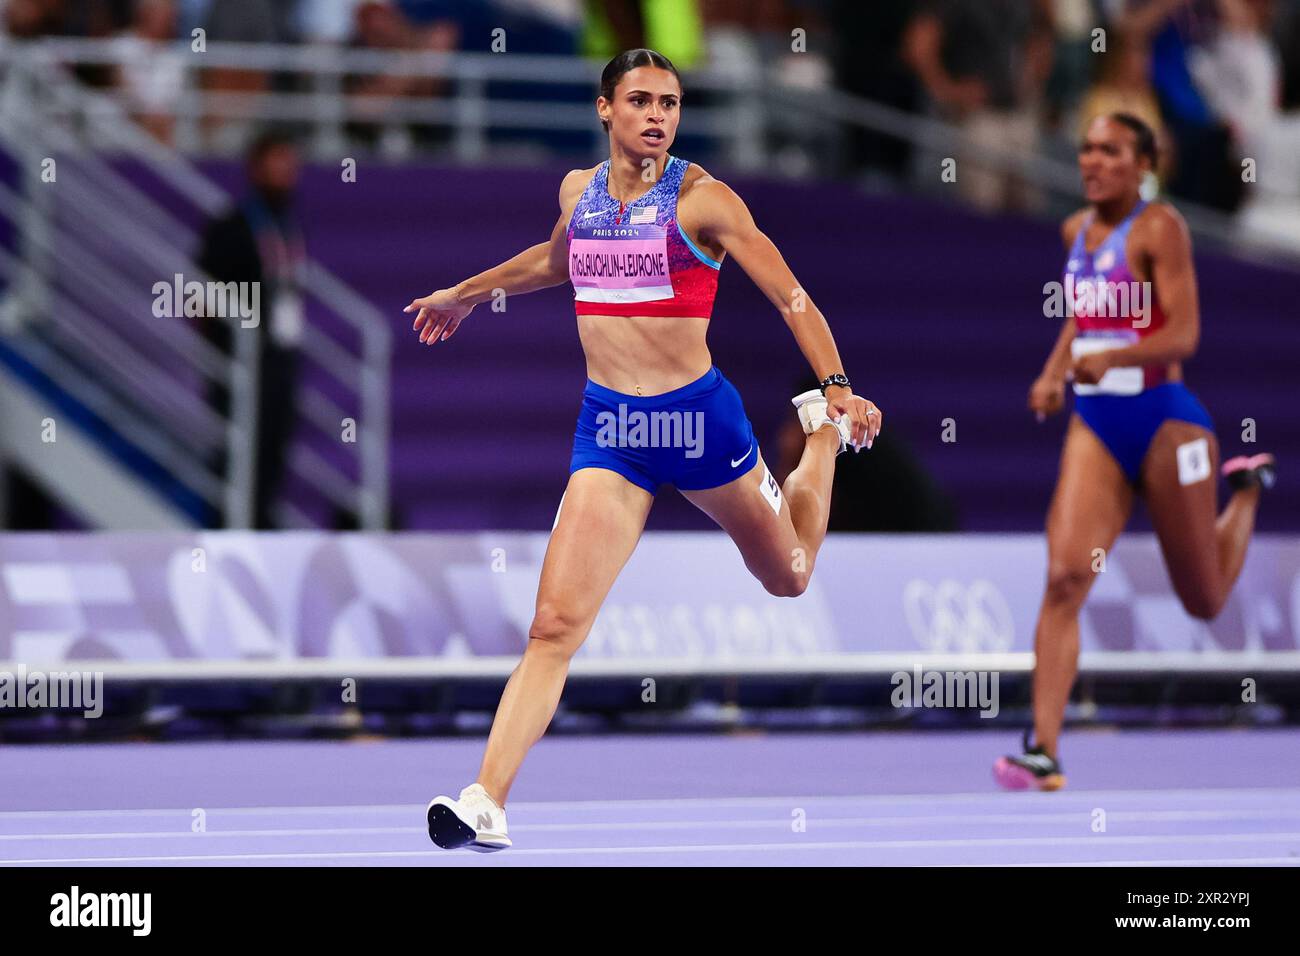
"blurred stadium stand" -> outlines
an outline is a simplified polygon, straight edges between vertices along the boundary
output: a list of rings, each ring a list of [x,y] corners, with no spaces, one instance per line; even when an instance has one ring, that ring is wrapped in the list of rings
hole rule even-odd
[[[162,510],[90,507],[84,489],[54,488],[66,525],[96,527],[205,523],[217,500],[235,528],[249,505],[238,467],[225,477],[204,468],[218,445],[239,465],[249,422],[216,420],[199,399],[203,376],[251,375],[248,354],[227,367],[182,323],[139,322],[140,288],[193,268],[194,232],[240,188],[233,156],[267,122],[297,130],[313,161],[299,204],[316,261],[304,417],[279,513],[285,527],[546,528],[560,492],[582,366],[561,290],[521,299],[500,314],[481,309],[451,358],[399,347],[389,365],[388,339],[406,334],[401,302],[508,256],[551,226],[557,178],[571,165],[599,162],[605,144],[590,109],[597,63],[530,50],[586,43],[582,21],[543,10],[431,3],[356,6],[354,36],[301,3],[294,24],[256,39],[328,35],[334,42],[253,43],[218,16],[201,53],[185,41],[57,36],[5,40],[4,209],[10,281],[5,345],[9,375],[85,409],[84,426],[139,483],[156,490]],[[846,74],[844,51],[856,42],[832,27],[866,30],[860,15],[830,5],[790,5],[755,24],[727,6],[704,5],[705,54],[687,77],[687,112],[675,153],[705,163],[739,189],[832,320],[844,351],[891,414],[891,439],[917,457],[955,504],[962,529],[1002,530],[1038,528],[1055,466],[1058,427],[1036,428],[1021,410],[1023,393],[1055,331],[1041,317],[1042,284],[1059,273],[1061,253],[1052,218],[1077,205],[1077,173],[1062,153],[1078,126],[1077,113],[1051,127],[1049,101],[1062,113],[1088,89],[1068,54],[1080,28],[1061,2],[1055,70],[1075,77],[1043,88],[1038,154],[986,143],[961,166],[1023,185],[1027,209],[960,211],[961,194],[937,175],[938,162],[963,141],[965,121],[908,68],[928,6],[883,4],[880,25],[895,32],[888,68]],[[1188,372],[1227,437],[1283,388],[1290,375],[1284,303],[1296,301],[1298,246],[1247,209],[1236,215],[1174,197],[1197,233],[1206,321],[1203,351]],[[788,366],[789,339],[739,270],[724,269],[713,340],[719,363],[740,385],[764,440],[773,448],[797,369],[774,381],[770,370]],[[433,395],[485,395],[480,382],[508,380],[530,401],[511,442],[530,470],[500,467],[500,449],[463,416],[429,416]],[[780,26],[807,17],[810,53],[771,56]],[[666,495],[651,527],[703,527],[686,504]],[[1300,528],[1300,505],[1280,500],[1262,513],[1263,528]],[[43,190],[31,163],[58,156],[69,190]],[[94,362],[66,334],[95,322],[108,324]],[[1271,209],[1294,201],[1267,165],[1258,185]],[[1279,449],[1297,445],[1290,418],[1270,421],[1268,437]],[[83,207],[101,230],[68,243],[70,218]],[[337,422],[355,416],[364,445],[341,445]],[[148,37],[167,27],[141,5],[134,15]],[[884,91],[882,103],[830,87],[836,75],[861,92]],[[1280,35],[1296,26],[1291,3],[1273,11]],[[338,165],[349,156],[360,164],[356,182],[342,182]],[[958,442],[936,441],[944,418],[958,421]],[[87,267],[117,280],[89,293]],[[490,48],[496,25],[505,31],[506,53],[471,52]],[[201,23],[199,4],[178,5],[176,18]],[[231,416],[251,413],[243,388]],[[258,82],[212,82],[243,71]]]
[[[254,406],[250,383],[257,379],[258,343],[252,336],[235,336],[236,352],[226,357],[199,335],[195,318],[161,322],[155,313],[156,283],[172,286],[177,275],[189,282],[203,275],[193,259],[204,215],[221,211],[229,197],[184,160],[131,124],[102,95],[82,87],[51,62],[19,55],[8,66],[0,154],[0,220],[7,234],[0,256],[4,285],[3,389],[15,405],[42,397],[67,413],[64,443],[57,444],[15,421],[41,421],[41,416],[6,416],[5,448],[27,479],[45,484],[71,516],[95,528],[199,527],[216,507],[232,526],[248,526],[252,517]],[[369,423],[355,443],[330,442],[330,462],[312,452],[310,428],[304,430],[291,461],[306,499],[280,502],[285,526],[310,525],[338,508],[351,513],[362,527],[382,527],[387,519],[387,417],[390,335],[380,313],[313,261],[305,263],[309,321],[316,333],[304,345],[320,376],[298,398],[308,424],[335,437],[349,415]],[[235,401],[220,414],[202,398],[210,381],[226,382]],[[228,470],[213,464],[218,457],[230,462]]]

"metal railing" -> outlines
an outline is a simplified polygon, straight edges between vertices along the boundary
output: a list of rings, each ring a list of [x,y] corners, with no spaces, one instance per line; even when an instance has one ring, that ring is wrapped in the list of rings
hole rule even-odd
[[[318,156],[336,157],[346,142],[345,126],[357,123],[382,130],[376,141],[396,157],[403,153],[401,132],[413,124],[442,125],[452,130],[451,151],[456,158],[470,163],[486,156],[488,130],[588,133],[593,156],[607,148],[605,139],[593,117],[589,92],[598,81],[598,70],[588,62],[571,57],[466,53],[400,52],[297,45],[217,43],[195,52],[188,43],[156,44],[157,55],[169,57],[182,68],[183,81],[168,102],[157,109],[177,121],[175,144],[183,153],[237,153],[239,142],[205,134],[202,120],[302,123],[313,129],[312,146]],[[761,103],[728,104],[692,109],[692,132],[729,143],[733,162],[744,167],[762,164]],[[0,59],[19,50],[50,63],[121,68],[132,63],[132,53],[111,41],[64,38],[17,42],[0,39]],[[347,92],[346,79],[367,76],[445,81],[455,89],[449,96],[389,96]],[[217,69],[251,71],[292,77],[295,88],[228,91],[204,89],[204,72]],[[692,90],[731,93],[762,80],[760,72],[700,72],[691,75]],[[505,98],[489,95],[489,83],[525,83],[531,88],[572,88],[572,102]],[[104,98],[126,113],[138,108],[127,90],[112,87],[103,91]]]
[[[462,163],[548,153],[547,136],[567,134],[569,146],[588,135],[591,158],[604,158],[608,144],[593,116],[592,95],[598,80],[598,65],[575,57],[469,52],[417,52],[346,49],[323,45],[211,44],[198,51],[187,41],[155,45],[156,56],[168,56],[184,78],[169,100],[154,108],[175,120],[174,143],[185,154],[235,152],[242,140],[213,133],[225,124],[268,120],[299,124],[310,130],[310,152],[315,158],[337,162],[340,156],[371,152],[397,160],[422,147],[410,130],[436,127],[447,131],[446,145],[434,146]],[[816,162],[842,147],[841,132],[859,128],[941,156],[950,153],[963,138],[958,126],[828,89],[810,89],[779,84],[761,65],[741,64],[693,71],[687,77],[690,136],[702,138],[735,169],[781,172],[780,151],[799,141]],[[1007,146],[989,145],[962,160],[1017,177],[1059,204],[1079,201],[1078,173],[1071,162]],[[1300,251],[1294,243],[1245,228],[1233,217],[1180,199],[1179,206],[1196,235],[1234,250],[1297,263]],[[52,64],[124,67],[140,55],[110,40],[45,39],[18,45]],[[438,81],[443,89],[436,95],[377,95],[357,92],[349,81],[374,76]],[[259,91],[233,91],[204,88],[211,70],[259,71],[277,80]],[[119,87],[102,94],[121,113],[135,109],[130,92]],[[532,147],[494,143],[491,133],[504,130],[531,138]],[[363,126],[373,134],[364,142],[351,134]],[[522,86],[535,98],[518,98]],[[5,57],[5,41],[0,40],[0,60]]]
[[[86,89],[40,44],[0,45],[0,149],[9,153],[22,173],[16,183],[0,183],[0,223],[7,221],[16,239],[13,252],[0,247],[0,274],[7,286],[0,310],[5,344],[173,476],[233,528],[254,523],[259,336],[234,334],[227,355],[182,316],[160,321],[152,312],[155,284],[177,276],[208,282],[191,255],[199,236],[191,223],[222,212],[230,198],[192,165],[135,126],[114,98]],[[390,329],[377,310],[317,262],[308,259],[301,277],[303,295],[338,318],[360,344],[347,348],[317,328],[301,339],[301,352],[335,380],[353,408],[346,409],[308,384],[297,398],[306,424],[326,434],[341,450],[332,462],[299,443],[287,464],[329,507],[354,515],[361,528],[383,529],[388,523],[388,472]],[[136,175],[128,178],[111,159],[129,157],[151,184],[163,184],[194,213],[188,220],[173,213]],[[305,509],[283,498],[276,508],[282,524],[312,526]],[[212,408],[205,395],[216,384],[231,396],[228,413]],[[343,418],[357,421],[355,443],[338,441]]]

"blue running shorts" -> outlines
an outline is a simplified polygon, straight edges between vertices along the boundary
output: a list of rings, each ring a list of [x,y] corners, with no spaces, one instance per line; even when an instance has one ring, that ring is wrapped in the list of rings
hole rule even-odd
[[[614,471],[653,495],[662,483],[687,491],[708,489],[724,485],[748,473],[759,460],[758,445],[738,392],[715,366],[701,378],[675,390],[652,396],[625,395],[588,380],[584,393],[571,457],[570,472],[593,467]]]
[[[1181,382],[1168,382],[1147,389],[1135,395],[1076,395],[1075,410],[1111,453],[1133,485],[1138,485],[1145,456],[1161,424],[1170,419],[1192,422],[1214,432],[1213,423],[1207,411],[1190,390]]]

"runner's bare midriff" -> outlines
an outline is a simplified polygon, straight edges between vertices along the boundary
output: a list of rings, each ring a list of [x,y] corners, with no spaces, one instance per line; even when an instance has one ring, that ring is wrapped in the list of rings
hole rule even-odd
[[[710,370],[712,363],[706,340],[708,319],[696,317],[578,315],[578,330],[586,358],[588,377],[598,384],[625,394],[650,396],[674,390],[695,381]]]

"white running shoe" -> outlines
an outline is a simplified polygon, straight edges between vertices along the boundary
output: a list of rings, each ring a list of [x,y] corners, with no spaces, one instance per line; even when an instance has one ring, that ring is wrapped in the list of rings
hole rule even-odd
[[[818,388],[796,395],[791,401],[797,410],[804,432],[810,435],[823,426],[829,425],[837,430],[840,438],[840,446],[837,455],[844,452],[850,446],[851,432],[851,424],[848,416],[842,416],[838,423],[830,419],[827,413],[827,401],[823,393]]]
[[[428,833],[434,843],[444,849],[466,848],[480,852],[489,852],[504,849],[512,845],[508,837],[505,812],[486,792],[480,784],[475,783],[463,789],[458,799],[440,795],[430,802],[427,812]]]

